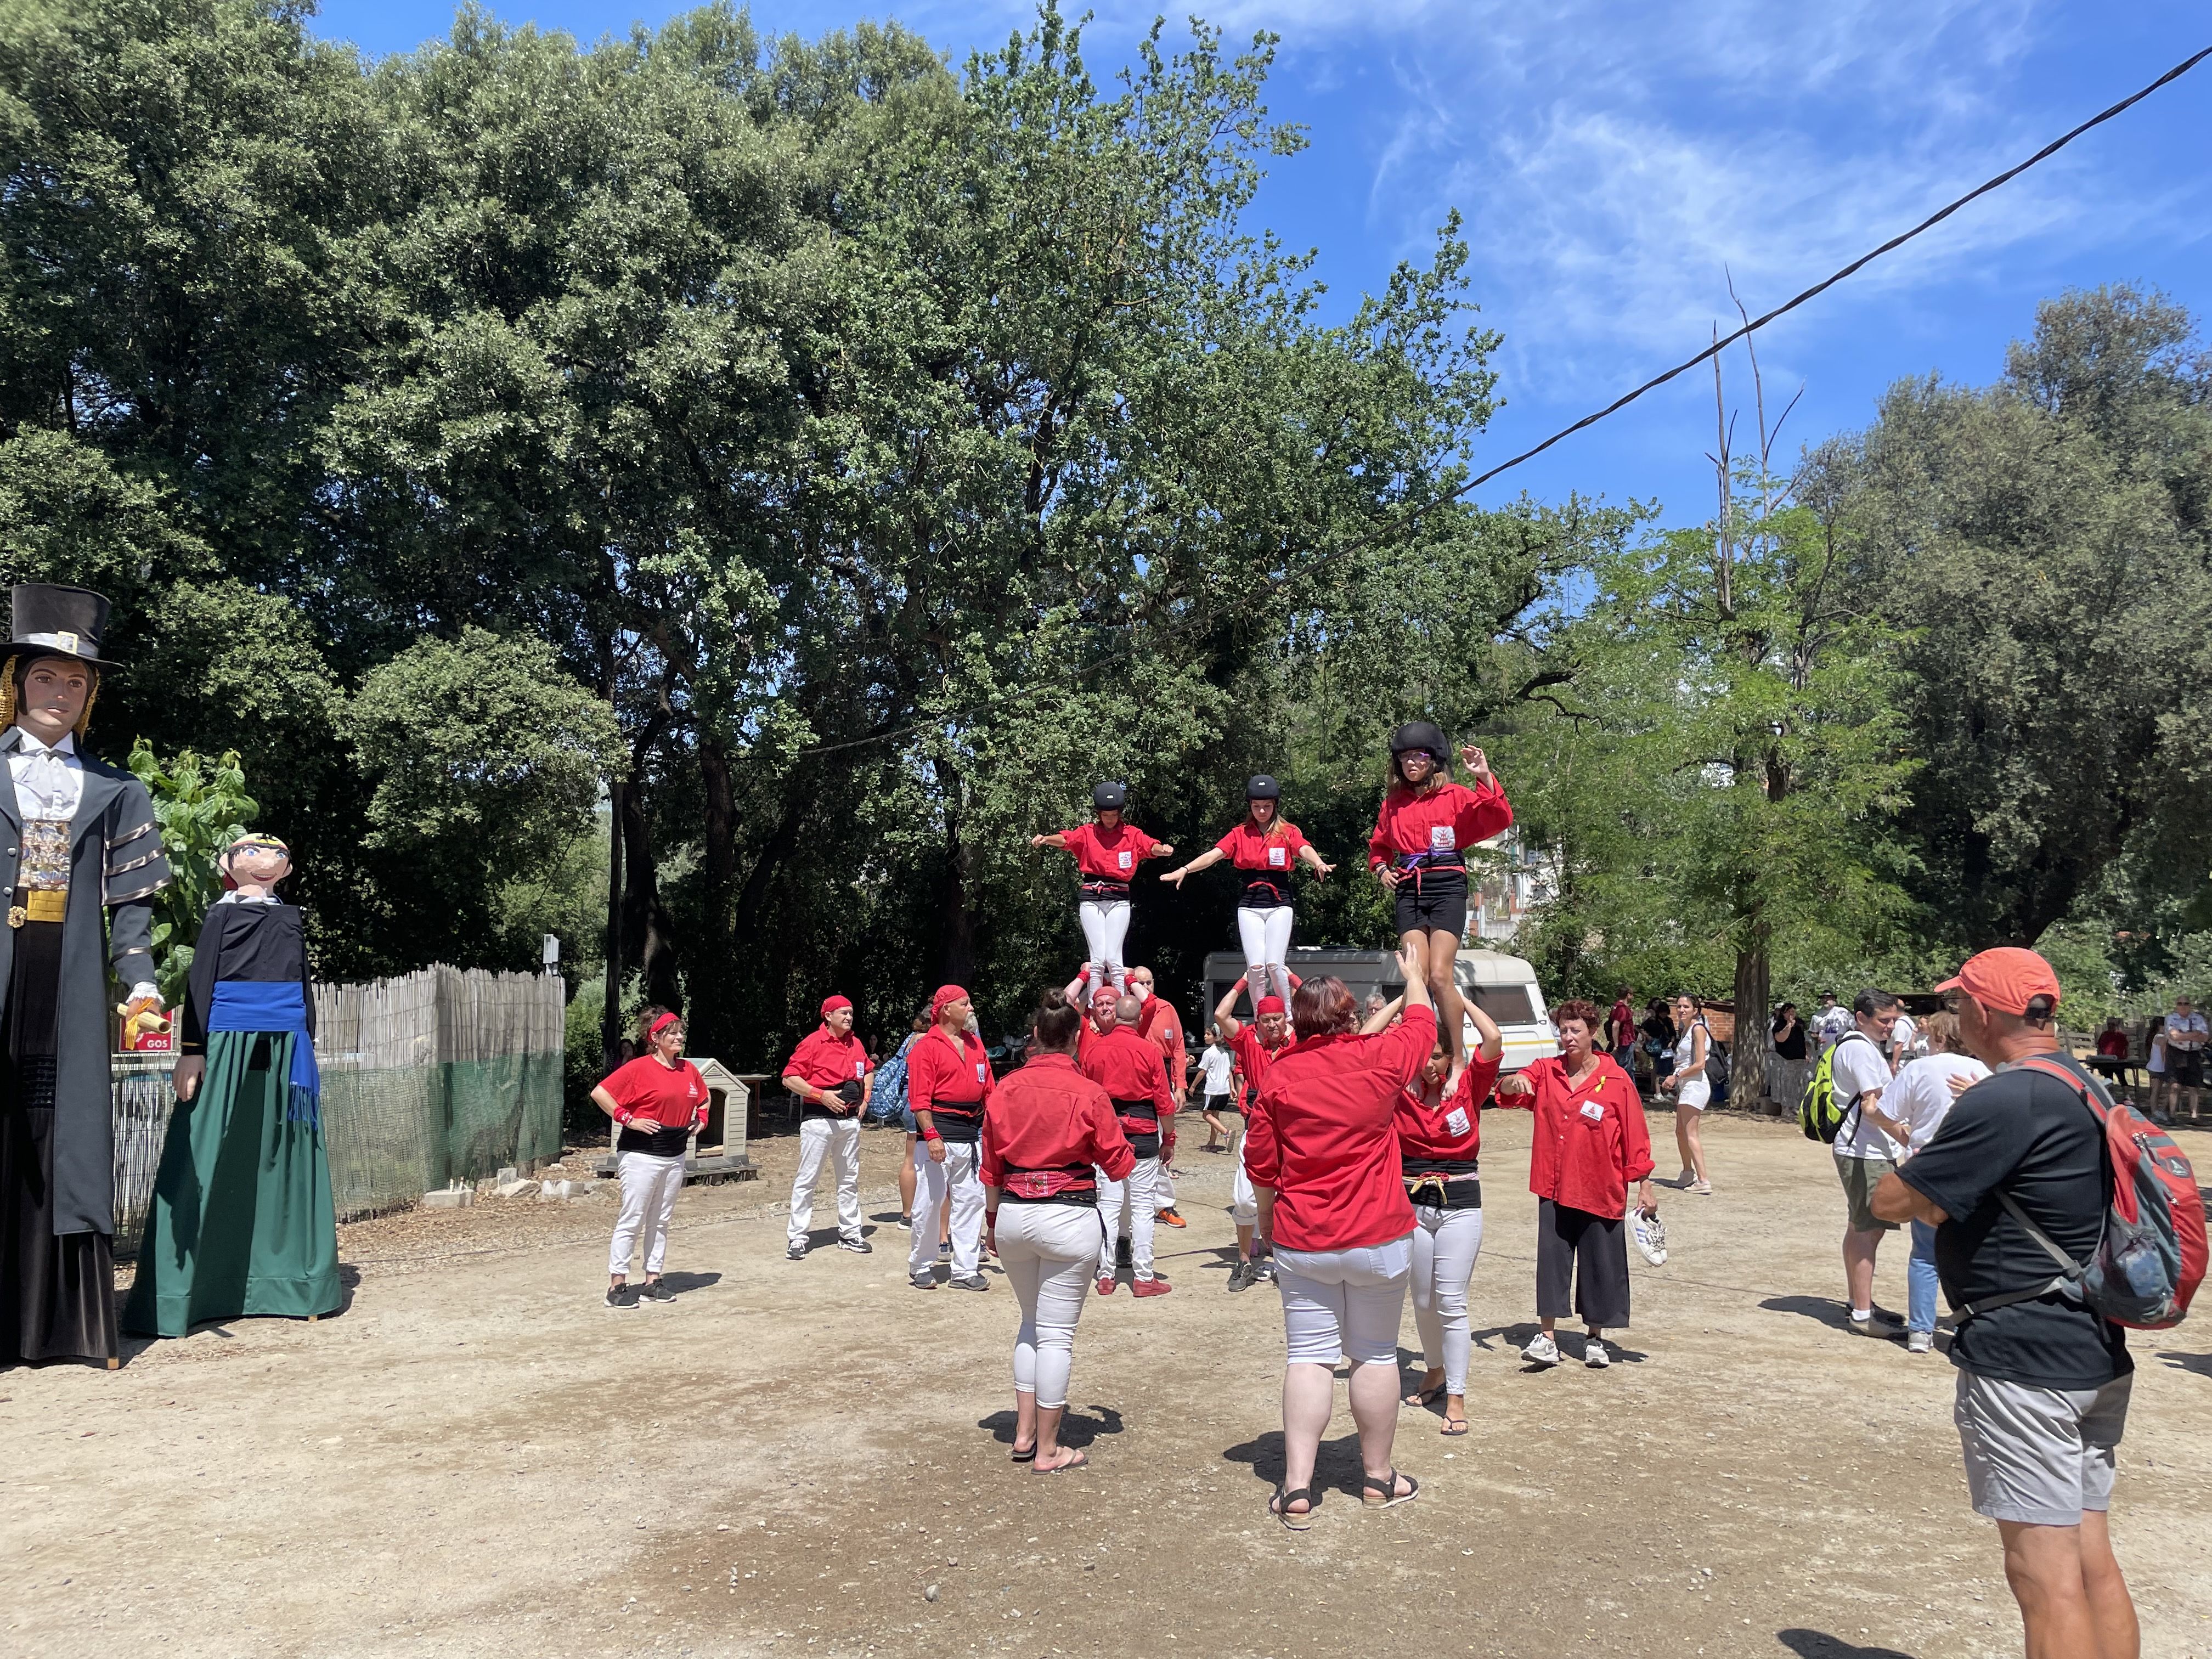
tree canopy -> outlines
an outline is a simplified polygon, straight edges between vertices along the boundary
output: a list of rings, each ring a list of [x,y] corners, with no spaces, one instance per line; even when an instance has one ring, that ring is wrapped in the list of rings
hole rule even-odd
[[[896,24],[769,40],[725,3],[589,46],[464,7],[447,40],[377,63],[312,37],[289,0],[26,0],[0,14],[0,557],[10,579],[81,580],[118,602],[95,746],[225,756],[295,858],[320,973],[351,978],[446,962],[526,968],[551,931],[606,1040],[637,999],[685,1006],[700,1052],[767,1062],[842,988],[881,1033],[945,978],[970,982],[996,1025],[1078,958],[1069,870],[1026,838],[1079,819],[1097,778],[1127,779],[1141,825],[1194,851],[1230,826],[1251,771],[1283,778],[1287,813],[1353,873],[1382,777],[1381,732],[1417,714],[1496,745],[1532,834],[1559,854],[1565,888],[1535,942],[1561,992],[1634,971],[1747,994],[1850,963],[1903,975],[1965,945],[2075,931],[2081,971],[2149,982],[2204,927],[2209,374],[2185,313],[2125,289],[2054,301],[1997,386],[1901,386],[1870,429],[1785,463],[1762,416],[1757,465],[1722,461],[1723,507],[1704,531],[1651,532],[1656,506],[1579,498],[1481,512],[1453,499],[1498,395],[1457,218],[1355,303],[1339,306],[1251,213],[1259,180],[1304,143],[1263,102],[1273,41],[1155,30],[1103,84],[1060,12],[956,70]],[[1180,991],[1232,936],[1222,877],[1139,909],[1132,949]],[[1380,945],[1389,925],[1374,884],[1342,878],[1300,898],[1304,939]]]

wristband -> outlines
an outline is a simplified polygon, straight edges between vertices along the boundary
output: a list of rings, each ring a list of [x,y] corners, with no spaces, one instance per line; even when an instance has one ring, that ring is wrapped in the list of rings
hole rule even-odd
[[[941,1133],[933,1129],[923,1132],[922,1138],[927,1142],[938,1142],[942,1140]]]

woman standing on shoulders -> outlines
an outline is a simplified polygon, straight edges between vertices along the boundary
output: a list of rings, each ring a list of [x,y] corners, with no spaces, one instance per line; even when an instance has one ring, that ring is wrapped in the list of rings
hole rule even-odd
[[[1130,921],[1130,886],[1138,864],[1147,859],[1173,856],[1174,848],[1125,823],[1127,785],[1103,781],[1094,787],[1095,822],[1070,830],[1031,836],[1032,848],[1054,848],[1074,854],[1080,875],[1079,914],[1089,954],[1087,967],[1091,984],[1103,986],[1109,982],[1116,994],[1126,988],[1125,942]]]
[[[1528,1066],[1498,1087],[1499,1105],[1532,1109],[1535,1118],[1529,1189],[1538,1197],[1537,1297],[1540,1331],[1523,1349],[1523,1358],[1540,1366],[1561,1363],[1553,1330],[1559,1319],[1573,1311],[1586,1325],[1585,1364],[1597,1369],[1611,1363],[1601,1333],[1629,1323],[1630,1297],[1625,1218],[1628,1182],[1639,1182],[1639,1208],[1656,1212],[1649,1132],[1634,1085],[1614,1061],[1594,1050],[1597,1012],[1586,1001],[1574,1000],[1552,1011],[1562,1053]]]
[[[1404,1184],[1414,1208],[1416,1228],[1412,1236],[1412,1295],[1427,1368],[1421,1383],[1405,1402],[1426,1407],[1441,1394],[1445,1400],[1442,1434],[1455,1437],[1468,1433],[1465,1398],[1471,1339],[1467,1307],[1468,1289],[1483,1238],[1483,1210],[1479,1173],[1480,1111],[1498,1078],[1503,1041],[1496,1025],[1479,1006],[1468,1009],[1480,1035],[1480,1048],[1455,1088],[1446,1092],[1449,1059],[1439,1040],[1419,1077],[1398,1102],[1396,1124]]]
[[[1358,1004],[1338,978],[1316,975],[1299,987],[1291,1012],[1297,1044],[1270,1064],[1249,1121],[1244,1148],[1262,1240],[1273,1244],[1286,1323],[1287,1360],[1283,1394],[1285,1474],[1268,1509],[1293,1531],[1309,1528],[1318,1446],[1334,1409],[1334,1367],[1340,1354],[1351,1361],[1348,1397],[1361,1442],[1363,1502],[1388,1508],[1415,1498],[1419,1484],[1396,1471],[1391,1461],[1397,1414],[1397,1339],[1410,1278],[1414,1215],[1402,1180],[1395,1117],[1398,1103],[1436,1043],[1435,1014],[1421,978],[1422,956],[1410,942],[1401,954],[1408,1000],[1402,1024],[1379,1036],[1358,1035]]]
[[[1247,781],[1248,817],[1224,836],[1212,848],[1160,878],[1180,890],[1185,877],[1228,860],[1243,882],[1237,905],[1238,932],[1247,965],[1247,981],[1253,1001],[1271,994],[1288,1000],[1291,990],[1285,961],[1294,924],[1291,868],[1303,862],[1322,881],[1334,870],[1297,827],[1280,817],[1280,787],[1273,777],[1256,775]]]
[[[1683,1170],[1675,1185],[1709,1196],[1712,1192],[1701,1143],[1702,1118],[1711,1102],[1711,1086],[1705,1069],[1713,1036],[1704,1013],[1702,999],[1691,994],[1676,997],[1674,1006],[1675,1025],[1680,1036],[1673,1051],[1674,1069],[1660,1086],[1675,1091],[1674,1131]]]
[[[1032,1026],[1032,1058],[997,1089],[983,1127],[981,1169],[989,1237],[1021,1306],[1013,1361],[1017,1422],[1012,1459],[1045,1474],[1084,1466],[1085,1454],[1060,1446],[1057,1437],[1067,1400],[1074,1332],[1099,1252],[1098,1171],[1116,1183],[1128,1180],[1136,1159],[1106,1091],[1079,1072],[1073,1057],[1083,1018],[1060,990],[1048,990]]]
[[[592,1098],[621,1128],[617,1143],[617,1166],[622,1204],[611,1243],[607,1306],[635,1307],[641,1298],[666,1302],[675,1298],[661,1277],[670,1223],[683,1183],[684,1161],[690,1133],[706,1121],[711,1100],[702,1074],[683,1056],[686,1033],[680,1017],[671,1011],[649,1011],[648,1052],[621,1066],[592,1091]],[[628,1267],[634,1246],[641,1249],[645,1280],[641,1290],[629,1286]]]
[[[1513,823],[1512,809],[1480,747],[1462,746],[1458,755],[1469,769],[1472,787],[1449,781],[1449,747],[1437,726],[1417,720],[1398,727],[1391,737],[1391,774],[1370,843],[1369,866],[1395,898],[1396,927],[1401,948],[1416,951],[1450,1060],[1450,1080],[1455,1085],[1464,1065],[1461,1048],[1464,1008],[1455,982],[1456,956],[1469,913],[1466,849],[1503,831]]]

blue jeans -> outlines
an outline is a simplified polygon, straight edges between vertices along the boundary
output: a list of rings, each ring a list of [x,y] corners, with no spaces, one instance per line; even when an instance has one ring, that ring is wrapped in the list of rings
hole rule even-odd
[[[1911,1222],[1911,1249],[1908,1268],[1908,1330],[1932,1334],[1936,1325],[1939,1284],[1935,1256],[1936,1227],[1916,1219]]]

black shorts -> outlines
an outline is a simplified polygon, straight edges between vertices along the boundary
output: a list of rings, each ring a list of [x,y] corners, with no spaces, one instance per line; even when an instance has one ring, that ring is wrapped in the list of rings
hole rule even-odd
[[[1434,869],[1405,872],[1395,891],[1395,926],[1398,935],[1418,930],[1448,932],[1455,935],[1463,934],[1468,914],[1468,890],[1466,872],[1457,869]]]
[[[2172,1048],[2169,1051],[2168,1066],[2172,1083],[2177,1086],[2193,1089],[2203,1086],[2205,1077],[2204,1055],[2203,1050],[2185,1050]]]

